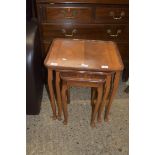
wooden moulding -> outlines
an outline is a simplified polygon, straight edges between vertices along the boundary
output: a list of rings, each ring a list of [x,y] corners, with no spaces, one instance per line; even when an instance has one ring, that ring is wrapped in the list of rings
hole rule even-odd
[[[58,3],[83,3],[81,4],[86,3],[91,3],[95,4],[93,3],[104,4],[129,4],[129,0],[36,0],[36,2],[43,2]]]

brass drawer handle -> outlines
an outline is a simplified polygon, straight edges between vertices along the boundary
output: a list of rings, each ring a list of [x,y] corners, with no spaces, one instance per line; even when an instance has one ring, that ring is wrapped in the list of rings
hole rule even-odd
[[[121,12],[119,17],[116,17],[114,12],[112,10],[109,15],[113,17],[114,20],[118,20],[123,19],[121,18],[125,16],[125,12],[123,11]]]
[[[119,35],[122,31],[121,29],[118,29],[116,34],[110,34],[113,32],[109,29],[108,28],[107,33],[108,33],[110,37],[118,37]]]
[[[71,34],[66,34],[66,30],[64,29],[62,29],[62,33],[66,36],[64,37],[73,37],[74,34],[78,32],[77,31],[76,29],[73,29]]]
[[[74,19],[76,17],[70,16],[66,16],[65,19]]]
[[[76,11],[78,10],[73,10],[71,11],[69,7],[67,10],[63,10],[61,11],[64,16],[64,18],[68,19],[72,19],[76,18],[78,12]]]

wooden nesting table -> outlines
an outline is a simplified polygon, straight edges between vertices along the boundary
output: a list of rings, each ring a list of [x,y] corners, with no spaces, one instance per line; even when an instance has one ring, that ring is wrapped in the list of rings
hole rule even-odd
[[[114,42],[110,41],[89,40],[73,39],[55,39],[52,43],[50,47],[49,51],[44,62],[44,63],[48,70],[48,85],[49,87],[51,104],[53,112],[53,119],[57,119],[55,118],[61,119],[62,107],[61,109],[60,77],[60,71],[73,71],[71,72],[80,71],[88,71],[96,73],[97,72],[114,72],[113,80],[112,80],[111,84],[111,89],[107,106],[106,105],[105,117],[105,121],[108,121],[108,118],[111,105],[119,84],[120,75],[124,67],[121,57],[116,44]],[[53,76],[53,71],[56,71],[56,93],[58,109],[58,115],[57,117],[56,110],[56,106],[54,98],[53,83],[52,84]]]

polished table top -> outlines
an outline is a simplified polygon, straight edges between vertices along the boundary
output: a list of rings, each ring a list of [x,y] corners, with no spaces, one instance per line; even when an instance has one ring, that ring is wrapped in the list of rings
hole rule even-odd
[[[116,44],[114,42],[110,41],[89,40],[75,39],[55,39],[52,43],[50,47],[49,51],[44,62],[45,66],[55,69],[70,69],[83,70],[104,71],[119,71],[123,70],[124,66],[118,49]]]

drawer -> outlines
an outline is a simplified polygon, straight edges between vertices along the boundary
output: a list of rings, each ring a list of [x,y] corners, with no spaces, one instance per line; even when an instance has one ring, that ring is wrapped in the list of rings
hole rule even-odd
[[[46,25],[48,24],[43,24],[42,27],[43,40],[49,41],[53,39],[54,38],[68,38],[85,39],[100,39],[101,37],[101,33],[100,28],[99,30],[97,26],[97,28],[90,25],[77,25],[67,24],[63,25],[59,24],[61,25],[55,24],[57,25],[51,24]]]
[[[118,25],[114,24],[116,25],[105,25],[102,30],[103,31],[102,34],[102,39],[110,40],[118,42],[128,42],[129,38],[129,34],[128,25],[123,25],[125,24],[119,25]]]
[[[128,40],[128,26],[126,25],[73,25],[69,24],[61,25],[55,24],[57,25],[49,24],[43,24],[42,27],[43,40],[49,41],[53,39],[54,38],[69,38],[84,39],[103,40],[110,40],[118,42],[127,42]]]
[[[40,13],[40,18],[42,22],[50,23],[59,22],[76,22],[89,23],[91,21],[92,17],[92,9],[89,7],[79,7],[69,6],[71,7],[67,6],[68,7],[60,6],[47,5],[43,5],[39,8],[41,9]]]
[[[127,23],[129,19],[129,11],[128,7],[96,7],[95,16],[95,22],[98,23]]]

